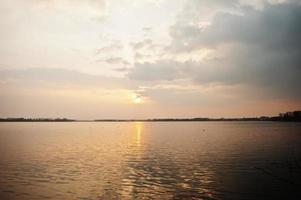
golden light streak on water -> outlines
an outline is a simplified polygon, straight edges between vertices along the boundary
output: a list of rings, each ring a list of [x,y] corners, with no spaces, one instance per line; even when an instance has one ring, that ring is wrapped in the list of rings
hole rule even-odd
[[[135,122],[136,136],[136,142],[137,146],[140,146],[141,144],[141,138],[143,123],[141,122]]]

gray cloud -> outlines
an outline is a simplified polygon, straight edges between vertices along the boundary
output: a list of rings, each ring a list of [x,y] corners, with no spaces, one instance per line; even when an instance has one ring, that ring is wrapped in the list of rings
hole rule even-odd
[[[201,47],[212,47],[226,43],[238,43],[257,44],[268,49],[283,48],[299,48],[301,43],[300,28],[301,9],[299,4],[295,3],[287,3],[283,4],[266,4],[264,10],[258,10],[248,7],[242,7],[243,15],[238,15],[227,13],[219,13],[213,18],[212,25],[204,27],[180,21],[171,27],[170,33],[173,39],[171,48],[177,51],[184,51],[197,49]]]
[[[112,57],[107,59],[104,61],[110,64],[114,64],[117,65],[115,64],[125,65],[129,65],[130,63],[122,58],[120,57]]]
[[[172,42],[169,51],[176,54],[182,52],[187,52],[204,48],[214,48],[219,54],[223,55],[223,59],[210,59],[200,63],[190,62],[160,61],[152,63],[137,63],[135,67],[129,72],[129,78],[133,79],[149,81],[168,80],[173,80],[185,78],[190,79],[197,84],[207,84],[214,83],[230,85],[236,84],[260,87],[266,89],[266,94],[287,98],[300,98],[301,94],[300,89],[301,81],[300,77],[301,73],[300,62],[301,64],[301,5],[297,2],[289,2],[281,4],[272,4],[265,2],[264,10],[256,9],[249,7],[240,7],[244,15],[239,15],[225,12],[216,14],[210,26],[202,27],[196,24],[186,24],[182,21],[175,24],[171,29]],[[223,50],[227,47],[227,51]]]
[[[144,59],[146,59],[152,56],[147,54],[141,53],[137,51],[134,56],[135,60],[139,60],[137,61]]]
[[[130,79],[138,80],[151,81],[171,80],[187,78],[190,74],[190,70],[194,67],[195,67],[193,63],[189,62],[185,63],[180,63],[175,61],[169,60],[163,60],[153,63],[148,62],[140,63],[136,63],[134,68],[131,68],[128,75]]]

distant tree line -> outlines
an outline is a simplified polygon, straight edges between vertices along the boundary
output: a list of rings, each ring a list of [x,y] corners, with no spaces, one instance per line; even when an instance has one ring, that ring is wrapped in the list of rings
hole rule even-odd
[[[140,122],[146,121],[151,121],[155,122],[166,121],[288,121],[301,122],[301,111],[294,111],[292,112],[280,113],[279,116],[270,117],[264,116],[252,118],[166,118],[144,119],[128,119],[124,120],[120,119],[109,119],[87,120],[76,120],[64,118],[0,118],[0,122],[62,122],[85,121],[106,122],[129,122],[142,121]]]
[[[140,122],[147,121],[151,121],[155,122],[166,121],[291,121],[300,122],[301,120],[301,111],[294,111],[292,112],[280,113],[279,116],[267,117],[268,116],[255,117],[251,117],[245,118],[247,117],[239,118],[165,118],[145,119],[131,119],[127,120],[113,119],[103,119],[95,120],[93,121],[100,122],[123,122],[142,121]]]
[[[64,122],[77,121],[75,120],[65,118],[0,118],[0,122]]]
[[[292,112],[280,113],[279,115],[279,119],[286,121],[301,121],[301,111],[294,111]]]

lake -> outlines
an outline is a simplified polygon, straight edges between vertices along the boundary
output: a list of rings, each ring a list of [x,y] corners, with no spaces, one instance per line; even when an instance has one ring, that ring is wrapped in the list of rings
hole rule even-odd
[[[96,200],[109,199],[261,199],[301,199],[301,123],[267,122],[66,122],[25,122],[13,123],[0,123],[0,200],[67,199]]]

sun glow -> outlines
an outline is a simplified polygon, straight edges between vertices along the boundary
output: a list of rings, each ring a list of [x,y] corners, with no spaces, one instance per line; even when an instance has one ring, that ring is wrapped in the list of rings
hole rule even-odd
[[[133,97],[133,102],[136,104],[141,104],[142,102],[142,100],[140,96],[136,95]]]

